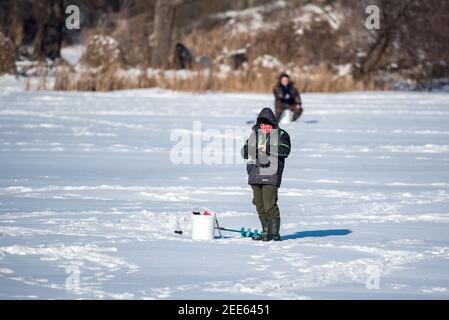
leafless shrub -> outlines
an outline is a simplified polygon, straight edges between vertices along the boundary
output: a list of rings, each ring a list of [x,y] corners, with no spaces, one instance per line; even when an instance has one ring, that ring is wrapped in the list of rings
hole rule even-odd
[[[6,38],[0,31],[0,75],[5,73],[14,74],[16,73],[15,56],[13,45],[10,39]]]

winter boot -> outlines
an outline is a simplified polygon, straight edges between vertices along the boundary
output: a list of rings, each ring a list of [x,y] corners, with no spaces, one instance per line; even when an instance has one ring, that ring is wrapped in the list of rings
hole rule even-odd
[[[268,222],[268,233],[266,239],[263,240],[266,241],[272,241],[270,240],[278,241],[282,241],[281,237],[279,233],[280,229],[280,219],[278,218],[276,219],[269,219]]]
[[[267,222],[267,232],[265,236],[262,240],[263,241],[269,241],[273,240],[272,227],[272,219],[268,219]]]
[[[282,241],[280,234],[280,218],[278,218],[273,220],[272,221],[272,236],[274,241]]]
[[[262,233],[256,237],[254,237],[251,239],[258,241],[264,240],[266,238],[268,231],[268,219],[264,217],[259,217],[262,227]]]

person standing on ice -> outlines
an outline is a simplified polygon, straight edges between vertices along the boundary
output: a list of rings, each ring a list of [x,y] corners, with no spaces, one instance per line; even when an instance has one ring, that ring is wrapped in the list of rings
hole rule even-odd
[[[280,241],[280,211],[277,204],[278,198],[278,188],[280,187],[285,160],[290,153],[290,138],[287,132],[279,128],[278,121],[276,117],[270,108],[263,108],[257,118],[256,123],[252,128],[252,132],[242,149],[242,155],[244,159],[248,159],[247,163],[248,183],[252,187],[253,193],[253,204],[255,205],[262,227],[263,233],[259,236],[252,239],[256,240],[271,241],[271,240]]]
[[[284,111],[288,109],[293,112],[293,121],[296,121],[301,115],[303,111],[301,99],[299,91],[295,87],[288,74],[283,72],[279,75],[279,79],[278,83],[273,90],[273,93],[275,97],[275,111],[276,117],[279,121]]]

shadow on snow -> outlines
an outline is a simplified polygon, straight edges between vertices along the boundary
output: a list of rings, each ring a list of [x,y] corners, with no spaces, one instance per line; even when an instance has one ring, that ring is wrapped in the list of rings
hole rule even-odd
[[[334,229],[330,230],[317,230],[307,231],[295,232],[295,233],[282,236],[282,240],[290,240],[309,237],[317,237],[338,236],[343,236],[351,233],[353,232],[349,229]]]

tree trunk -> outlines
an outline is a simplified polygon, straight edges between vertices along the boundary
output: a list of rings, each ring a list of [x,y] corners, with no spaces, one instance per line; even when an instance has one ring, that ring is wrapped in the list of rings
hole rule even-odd
[[[59,58],[63,34],[64,22],[64,9],[62,0],[47,0],[45,7],[46,12],[45,19],[41,25],[39,25],[39,29],[34,42],[34,48],[33,52],[34,58],[42,60],[47,58],[54,59]]]
[[[407,10],[408,4],[405,0],[401,2],[402,6],[398,7],[396,3],[394,4],[386,0],[381,1],[382,7],[382,26],[380,30],[376,32],[378,34],[375,42],[369,49],[367,55],[360,64],[360,68],[355,68],[353,75],[355,79],[359,80],[371,74],[378,66],[384,54],[391,45],[395,35],[397,35],[400,26],[405,24],[404,19],[404,14]]]
[[[167,68],[169,64],[169,58],[172,51],[172,41],[173,23],[174,13],[176,5],[175,1],[169,0],[157,0],[156,2],[155,11],[153,41],[154,45],[152,49],[152,59],[151,59],[153,67],[162,68]]]

